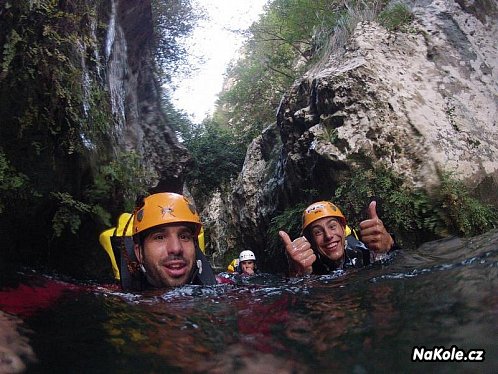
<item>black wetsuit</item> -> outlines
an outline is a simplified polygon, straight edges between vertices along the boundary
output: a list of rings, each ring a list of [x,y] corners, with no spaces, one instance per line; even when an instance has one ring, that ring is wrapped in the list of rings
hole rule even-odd
[[[312,265],[313,269],[312,274],[328,274],[333,271],[348,268],[358,268],[366,266],[374,262],[375,260],[375,256],[374,252],[369,250],[364,243],[360,241],[350,234],[346,239],[345,254],[344,258],[341,262],[333,261],[328,258],[317,251],[314,251],[317,259]]]
[[[200,249],[196,245],[196,261],[194,265],[195,269],[191,278],[188,284],[201,285],[212,285],[217,284],[216,277],[212,268],[210,264],[205,256]]]

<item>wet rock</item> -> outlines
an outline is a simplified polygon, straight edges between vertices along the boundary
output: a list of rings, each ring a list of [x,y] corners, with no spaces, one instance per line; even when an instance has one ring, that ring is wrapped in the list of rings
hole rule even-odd
[[[264,253],[264,235],[272,215],[305,200],[307,190],[314,189],[325,198],[330,198],[342,174],[360,161],[373,165],[384,165],[403,177],[408,185],[426,188],[437,185],[442,171],[452,172],[472,188],[477,187],[483,201],[496,202],[498,198],[498,95],[498,56],[496,12],[496,2],[487,2],[488,16],[471,11],[483,6],[482,2],[456,1],[413,1],[414,21],[405,31],[390,32],[375,22],[359,23],[346,46],[309,71],[284,95],[276,117],[282,145],[274,143],[274,138],[259,137],[249,148],[245,165],[229,197],[221,198],[226,204],[220,210],[231,213],[225,230],[232,233],[238,227],[242,233],[235,244],[260,254]],[[267,159],[261,164],[261,150],[264,146],[280,148],[273,149],[272,169]],[[224,238],[220,230],[218,238]]]

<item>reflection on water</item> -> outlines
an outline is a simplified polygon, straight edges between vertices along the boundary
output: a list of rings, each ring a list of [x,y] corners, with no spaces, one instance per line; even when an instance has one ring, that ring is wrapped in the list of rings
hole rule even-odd
[[[29,332],[23,328],[22,321],[16,317],[5,313],[0,310],[0,373],[16,373],[24,371],[27,363],[36,361],[36,357],[30,345],[28,338],[24,335]]]
[[[412,252],[399,251],[389,263],[359,270],[341,271],[326,276],[288,279],[263,274],[255,277],[235,279],[237,284],[206,287],[187,286],[168,291],[137,294],[120,293],[110,288],[66,283],[51,278],[26,273],[5,279],[0,286],[0,310],[11,319],[10,330],[17,333],[9,344],[23,341],[26,349],[28,339],[34,352],[18,355],[31,372],[114,372],[118,373],[155,372],[199,372],[222,373],[233,371],[245,373],[372,372],[386,371],[493,372],[498,371],[498,323],[498,230],[468,240],[450,239],[429,243]],[[482,349],[486,350],[484,362],[411,362],[413,346],[449,348],[454,345],[463,350]],[[26,309],[12,302],[20,291],[24,295],[43,294],[41,300],[31,299]]]

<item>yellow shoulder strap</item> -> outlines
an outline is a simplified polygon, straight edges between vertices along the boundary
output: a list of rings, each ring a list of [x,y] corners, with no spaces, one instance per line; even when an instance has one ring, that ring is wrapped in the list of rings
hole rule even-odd
[[[348,225],[346,225],[345,230],[345,235],[346,237],[350,235],[354,235],[355,238],[359,240],[358,236],[355,230],[350,228]]]
[[[118,220],[117,231],[116,235],[119,236],[132,236],[133,234],[133,225],[132,214],[128,213],[123,213],[119,216]],[[125,227],[126,229],[126,233],[124,233]],[[127,227],[125,226],[128,225]]]
[[[119,268],[118,268],[111,244],[111,239],[110,239],[113,234],[115,230],[115,228],[113,227],[102,232],[99,236],[99,242],[104,249],[107,253],[110,259],[115,280],[120,280]]]
[[[202,253],[205,253],[205,243],[204,230],[202,226],[200,232],[198,236],[198,241],[200,249],[201,249]]]
[[[228,264],[227,271],[231,272],[235,272],[236,270],[236,268],[238,264],[238,259],[233,259],[229,265]]]

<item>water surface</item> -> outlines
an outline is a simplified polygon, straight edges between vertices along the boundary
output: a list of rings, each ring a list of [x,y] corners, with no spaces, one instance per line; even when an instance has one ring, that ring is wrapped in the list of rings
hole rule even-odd
[[[464,240],[456,238],[428,243],[414,251],[399,251],[388,263],[363,269],[337,272],[330,275],[290,279],[264,274],[249,278],[235,278],[236,284],[205,287],[187,286],[167,291],[137,294],[123,293],[109,287],[76,283],[27,271],[0,278],[0,355],[1,367],[20,371],[25,364],[29,373],[79,372],[104,373],[211,372],[266,373],[270,372],[295,373],[339,372],[370,373],[390,371],[401,372],[498,372],[498,231],[494,230],[479,237]],[[413,346],[486,350],[483,362],[411,362]]]

